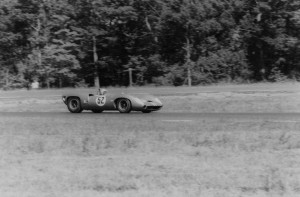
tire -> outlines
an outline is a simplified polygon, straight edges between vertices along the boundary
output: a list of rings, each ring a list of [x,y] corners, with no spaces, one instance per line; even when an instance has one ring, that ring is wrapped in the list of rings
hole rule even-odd
[[[130,112],[132,108],[130,100],[123,98],[122,99],[118,99],[117,104],[117,108],[120,113],[130,113]]]
[[[75,97],[72,97],[68,99],[67,104],[68,110],[72,113],[81,113],[83,110],[81,106],[81,103],[79,98]]]
[[[142,113],[151,113],[151,111],[149,110],[142,110]]]
[[[94,112],[92,113],[102,113],[104,111],[102,110],[95,109],[90,111]]]

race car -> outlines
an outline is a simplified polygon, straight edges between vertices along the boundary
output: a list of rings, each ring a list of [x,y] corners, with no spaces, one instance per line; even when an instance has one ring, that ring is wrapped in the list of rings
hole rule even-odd
[[[68,110],[72,113],[80,113],[84,110],[89,110],[95,113],[100,113],[107,110],[117,110],[121,113],[129,113],[132,111],[140,111],[144,113],[149,113],[153,111],[159,111],[163,106],[162,102],[157,98],[153,96],[140,94],[138,95],[120,93],[122,94],[108,94],[106,89],[100,88],[96,94],[90,93],[70,93],[62,95],[62,100],[67,106]]]

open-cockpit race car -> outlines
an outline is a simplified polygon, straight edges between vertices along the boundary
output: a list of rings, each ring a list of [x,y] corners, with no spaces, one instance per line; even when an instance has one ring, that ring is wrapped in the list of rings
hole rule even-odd
[[[123,94],[125,93],[117,94],[108,94],[106,89],[100,88],[96,94],[90,93],[91,94],[85,93],[76,93],[64,94],[62,97],[63,102],[67,105],[68,109],[71,113],[80,113],[84,110],[90,110],[95,113],[100,113],[107,110],[117,110],[121,113],[129,113],[132,111],[140,111],[144,113],[149,113],[153,111],[157,111],[161,109],[163,105],[161,101],[157,98],[153,96],[141,94],[137,95],[133,94]]]

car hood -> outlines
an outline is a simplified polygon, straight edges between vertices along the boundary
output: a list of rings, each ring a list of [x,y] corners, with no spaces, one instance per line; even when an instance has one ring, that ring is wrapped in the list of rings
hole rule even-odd
[[[148,101],[148,100],[152,101],[158,98],[152,95],[146,94],[129,94],[139,99],[145,100]]]

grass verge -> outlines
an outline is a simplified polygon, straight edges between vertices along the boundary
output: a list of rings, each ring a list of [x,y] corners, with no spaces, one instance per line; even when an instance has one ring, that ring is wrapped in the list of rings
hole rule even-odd
[[[76,115],[67,113],[62,116],[55,112],[66,112],[67,110],[59,98],[46,96],[54,93],[45,92],[43,97],[27,97],[0,100],[0,110],[13,112],[0,116],[0,177],[0,197],[33,197],[114,196],[188,196],[225,197],[300,196],[300,190],[300,138],[299,133],[300,123],[296,121],[271,121],[262,118],[253,120],[218,116],[213,118],[203,116],[190,122],[165,122],[151,116],[141,116],[133,119],[131,115],[119,116],[87,113]],[[164,105],[163,112],[299,112],[299,93],[295,91],[226,91],[197,92],[181,95],[177,94],[161,95]],[[40,115],[12,115],[20,111],[33,111]],[[44,115],[39,112],[49,112]]]

